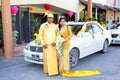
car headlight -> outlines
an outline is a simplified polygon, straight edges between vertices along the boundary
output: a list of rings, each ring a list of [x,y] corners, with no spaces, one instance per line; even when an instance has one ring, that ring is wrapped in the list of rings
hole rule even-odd
[[[25,48],[25,49],[30,50],[30,44],[27,44]]]

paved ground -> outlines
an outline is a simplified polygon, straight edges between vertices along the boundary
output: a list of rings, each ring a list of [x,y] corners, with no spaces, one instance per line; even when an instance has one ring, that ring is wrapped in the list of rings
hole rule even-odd
[[[119,75],[120,77],[120,47],[119,45],[115,46],[117,45],[113,45],[109,48],[109,52],[105,54],[98,54],[100,53],[94,54],[92,55],[84,58],[80,60],[79,64],[75,67],[72,69],[75,70],[79,69],[84,70],[91,70],[95,69],[101,71],[101,74],[96,76],[81,77],[75,78],[71,78],[61,77],[60,75],[53,77],[44,77],[43,70],[43,69],[42,65],[33,64],[28,62],[25,62],[23,58],[25,57],[21,56],[18,56],[12,59],[8,60],[9,59],[4,59],[4,57],[2,56],[0,56],[0,80],[120,80]]]

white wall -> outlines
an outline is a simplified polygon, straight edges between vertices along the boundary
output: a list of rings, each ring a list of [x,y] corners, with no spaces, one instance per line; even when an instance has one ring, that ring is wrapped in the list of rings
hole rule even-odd
[[[13,5],[21,5],[34,4],[43,4],[48,3],[54,6],[55,6],[68,10],[75,12],[79,12],[81,9],[79,3],[80,3],[79,0],[10,0],[12,6]]]
[[[108,20],[111,24],[112,20],[114,20],[114,12],[112,11],[108,11]]]
[[[92,0],[92,2],[96,2],[101,4],[106,5],[106,0]],[[87,1],[89,0],[85,0]]]
[[[74,20],[78,21],[79,19],[79,12],[83,10],[85,7],[85,6],[80,3],[79,0],[10,0],[11,5],[21,5],[19,6],[24,5],[30,5],[28,6],[32,5],[36,5],[34,4],[40,5],[38,4],[43,4],[47,3],[52,5],[53,8],[55,6],[58,7],[60,8],[57,9],[60,10],[58,9],[61,8],[65,10],[74,12],[76,16],[76,19]],[[32,6],[33,10],[30,12],[37,12],[35,13],[44,12],[44,9],[40,8],[42,7],[39,8]]]
[[[85,7],[85,6],[81,4],[79,0],[10,0],[11,5],[21,5],[19,6],[24,5],[33,5],[38,4],[36,5],[42,4],[46,4],[47,3],[52,5],[53,8],[55,6],[60,8],[57,9],[61,8],[65,10],[74,12],[76,15],[76,21],[80,20],[79,19],[79,12],[83,10]],[[34,10],[30,12],[36,12],[37,13],[45,11],[43,10],[45,9],[34,7],[33,8]],[[42,11],[37,11],[39,9]]]
[[[10,0],[11,5],[22,5],[35,4],[43,4],[48,3],[55,6],[69,10],[73,11],[74,12],[78,12],[80,10],[79,1],[80,0]],[[1,0],[0,0],[0,4],[1,2]]]
[[[29,8],[31,14],[32,13],[45,13],[46,11],[46,10],[37,6],[20,6],[20,8]],[[54,12],[50,10],[49,12],[56,14],[60,14],[61,13]]]

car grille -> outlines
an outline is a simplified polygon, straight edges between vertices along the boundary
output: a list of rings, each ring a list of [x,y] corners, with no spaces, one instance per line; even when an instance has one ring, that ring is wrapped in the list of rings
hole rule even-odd
[[[34,46],[30,46],[30,51],[37,52],[43,52],[43,48],[41,47]]]
[[[119,34],[112,34],[112,38],[114,38],[118,37]]]
[[[26,56],[27,59],[39,62],[43,62],[43,59],[36,60],[31,57],[28,57]]]

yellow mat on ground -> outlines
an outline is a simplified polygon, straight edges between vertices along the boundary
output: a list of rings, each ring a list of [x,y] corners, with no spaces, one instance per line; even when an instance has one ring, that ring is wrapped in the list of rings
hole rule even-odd
[[[73,71],[62,71],[61,73],[62,77],[81,77],[88,76],[92,76],[100,74],[100,71],[96,70],[77,70]]]

